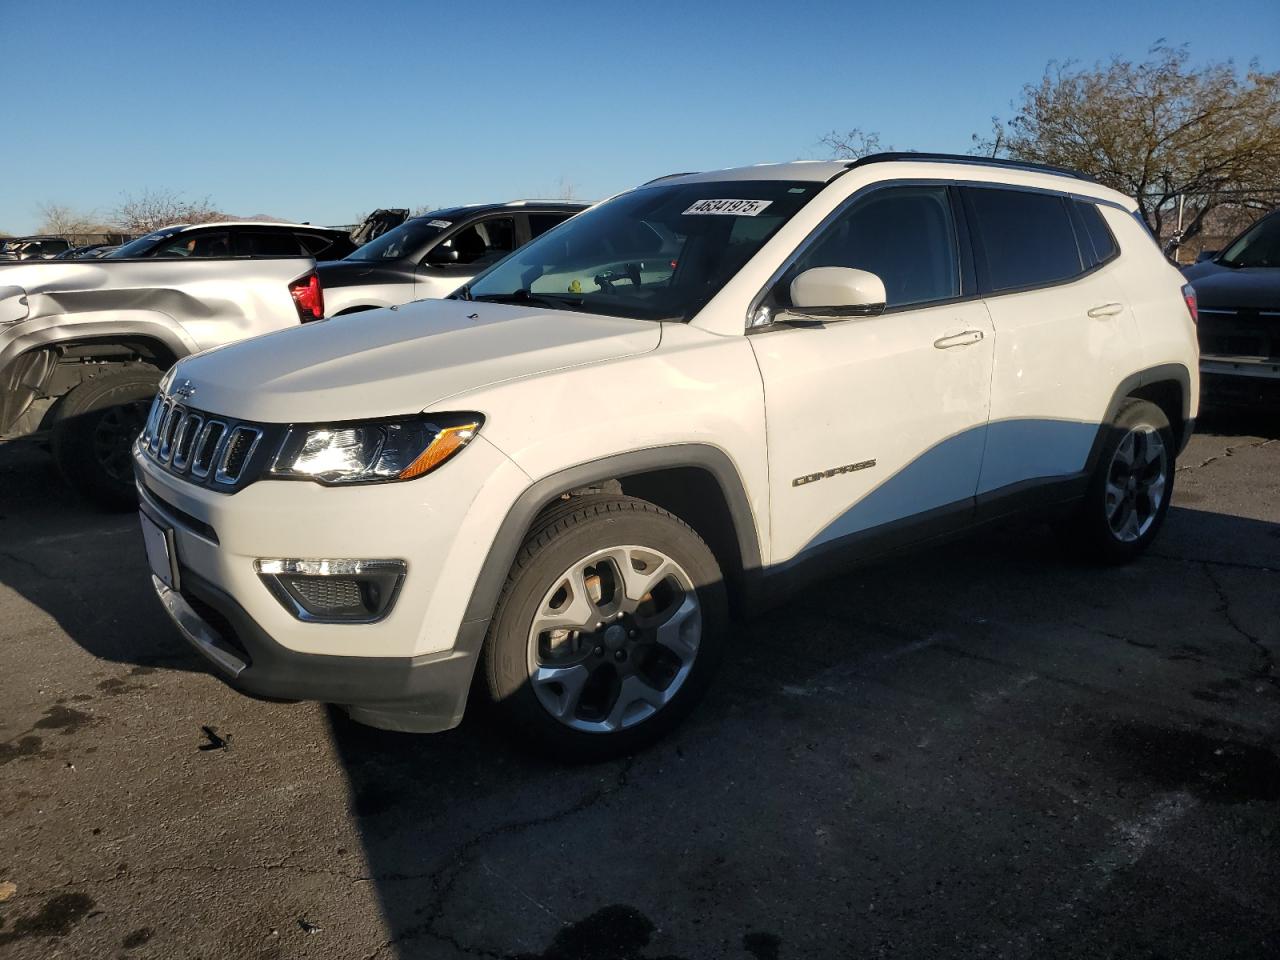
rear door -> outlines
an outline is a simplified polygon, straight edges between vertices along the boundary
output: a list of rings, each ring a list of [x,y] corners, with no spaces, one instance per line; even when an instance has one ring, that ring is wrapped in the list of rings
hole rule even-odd
[[[750,334],[764,383],[774,562],[785,561],[816,547],[856,538],[872,549],[873,530],[890,542],[911,539],[963,525],[971,516],[987,422],[992,350],[992,327],[964,256],[957,200],[945,184],[915,184],[877,188],[858,197],[824,228],[777,283],[764,304],[774,311],[787,306],[790,281],[806,268],[826,266],[854,267],[876,273],[885,283],[888,304],[883,315],[802,326],[775,325]]]
[[[975,266],[996,333],[990,421],[978,490],[979,497],[1014,492],[1017,486],[1073,477],[1083,471],[1101,421],[1105,418],[1114,391],[1139,351],[1136,326],[1115,273],[1119,268],[1115,243],[1093,204],[1051,192],[1003,187],[970,186],[961,188],[974,240]]]

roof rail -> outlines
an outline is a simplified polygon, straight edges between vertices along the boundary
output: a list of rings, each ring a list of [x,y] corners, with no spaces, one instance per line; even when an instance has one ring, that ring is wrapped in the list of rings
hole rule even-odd
[[[667,180],[684,176],[693,175],[701,171],[684,171],[660,176],[645,182],[640,186],[645,186]]]
[[[898,161],[939,162],[1002,167],[1069,177],[1089,182],[1097,182],[1095,178],[1082,172],[1059,166],[1001,158],[989,158],[971,155],[959,155],[940,153],[898,151],[871,154],[849,162],[849,169],[872,163]]]

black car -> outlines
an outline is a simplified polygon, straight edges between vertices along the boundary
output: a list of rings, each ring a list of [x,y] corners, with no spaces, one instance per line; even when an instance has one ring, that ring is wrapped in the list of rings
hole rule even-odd
[[[255,221],[231,221],[191,225],[174,225],[160,229],[125,244],[107,255],[111,258],[170,258],[308,256],[319,259],[332,259],[345,256],[355,248],[346,229],[322,227],[305,224],[278,223]]]
[[[120,247],[120,243],[96,243],[71,248],[57,255],[54,259],[96,259],[104,257]]]
[[[1221,250],[1182,270],[1197,293],[1201,358],[1202,391],[1206,399],[1231,403],[1280,402],[1280,210],[1260,219]]]
[[[523,200],[511,202],[439,209],[408,220],[362,246],[342,260],[318,264],[317,270],[323,290],[327,316],[401,304],[417,299],[445,297],[504,256],[589,206],[580,202]]]
[[[0,261],[40,259],[53,259],[71,248],[71,244],[66,238],[50,236],[28,236],[26,237],[8,237],[0,238]]]

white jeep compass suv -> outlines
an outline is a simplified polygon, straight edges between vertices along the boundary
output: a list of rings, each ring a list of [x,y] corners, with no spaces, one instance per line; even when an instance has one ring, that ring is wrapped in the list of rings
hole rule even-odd
[[[1191,432],[1198,394],[1194,299],[1152,241],[1128,198],[1065,171],[957,157],[887,154],[850,162],[791,163],[661,178],[587,210],[500,261],[453,296],[311,324],[189,357],[167,374],[134,457],[155,590],[184,635],[233,686],[256,696],[336,702],[363,723],[399,730],[438,731],[458,724],[474,680],[520,732],[565,757],[594,757],[631,750],[668,729],[693,707],[730,642],[730,613],[755,610],[806,577],[1020,511],[1044,508],[1073,547],[1105,562],[1132,559],[1155,537],[1170,503],[1175,458]]]

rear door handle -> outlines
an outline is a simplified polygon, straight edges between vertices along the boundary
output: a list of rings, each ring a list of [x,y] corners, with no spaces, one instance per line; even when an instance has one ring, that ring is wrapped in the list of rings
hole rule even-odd
[[[984,333],[980,330],[967,330],[956,334],[945,336],[934,341],[934,347],[940,349],[947,349],[955,347],[971,345],[979,342],[984,339]]]
[[[1124,308],[1122,303],[1108,303],[1093,308],[1087,311],[1089,317],[1094,318],[1100,318],[1114,316],[1120,314]]]

